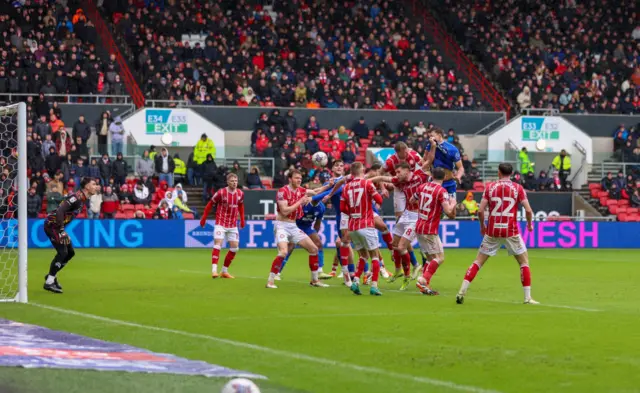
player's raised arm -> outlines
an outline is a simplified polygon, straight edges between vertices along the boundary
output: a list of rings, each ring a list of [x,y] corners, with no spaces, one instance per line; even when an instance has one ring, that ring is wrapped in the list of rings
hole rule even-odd
[[[459,160],[455,162],[456,168],[456,178],[458,179],[458,183],[462,184],[462,177],[464,174],[465,173],[463,164],[461,160]]]
[[[325,203],[336,193],[337,193],[346,182],[347,180],[347,176],[343,176],[340,180],[335,183],[329,193],[323,197],[322,202]]]
[[[451,219],[455,219],[456,215],[456,203],[455,199],[451,198],[449,198],[449,195],[444,192],[442,193],[446,195],[443,201],[442,200],[442,205],[443,211],[447,217]]]
[[[387,183],[391,183],[393,178],[390,176],[386,176],[382,175],[380,176],[375,176],[369,179],[372,183],[376,183],[380,182]]]
[[[435,154],[437,143],[433,137],[429,138],[429,143],[427,151],[423,158],[422,165],[423,170],[426,171],[431,167],[435,159]]]
[[[306,189],[306,195],[309,196],[314,196],[323,193],[329,189],[334,186],[334,179],[331,179],[329,182],[319,188],[315,189]]]
[[[282,215],[287,216],[295,211],[300,206],[308,204],[311,200],[311,198],[307,196],[302,198],[295,203],[293,205],[289,206],[287,201],[285,200],[278,200],[277,202],[279,210],[282,214]]]

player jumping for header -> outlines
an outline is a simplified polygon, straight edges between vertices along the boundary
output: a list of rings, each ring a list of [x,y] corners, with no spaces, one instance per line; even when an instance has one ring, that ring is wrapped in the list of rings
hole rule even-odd
[[[84,205],[89,198],[97,192],[97,185],[93,178],[86,177],[81,180],[80,185],[80,190],[67,196],[60,204],[56,210],[47,216],[44,226],[44,231],[57,253],[51,263],[49,272],[45,277],[44,289],[56,293],[63,293],[62,288],[58,282],[57,277],[57,273],[64,268],[71,259],[75,256],[75,252],[70,237],[65,231],[65,227],[81,212]]]
[[[228,269],[236,255],[239,245],[238,219],[240,219],[240,229],[244,228],[245,224],[244,201],[244,193],[238,187],[238,178],[236,174],[230,173],[227,176],[227,187],[221,189],[216,192],[205,208],[203,215],[200,221],[201,227],[205,227],[207,217],[213,207],[217,206],[216,211],[214,233],[214,246],[212,250],[212,278],[216,278],[220,277],[233,279],[234,277],[229,274]],[[221,275],[218,275],[217,269],[221,248],[224,240],[228,241],[229,250],[225,258]]]
[[[288,174],[289,184],[279,189],[276,196],[277,208],[277,216],[274,225],[274,232],[278,250],[278,254],[273,262],[266,287],[276,289],[274,282],[284,259],[288,253],[290,243],[299,245],[309,252],[309,266],[311,273],[310,285],[314,287],[326,287],[329,286],[320,282],[318,276],[318,248],[314,243],[296,224],[296,220],[303,216],[303,207],[311,201],[310,197],[323,192],[333,185],[333,181],[315,190],[309,190],[301,187],[302,176],[299,170],[290,170]]]
[[[531,275],[529,265],[527,249],[519,232],[516,215],[520,203],[525,209],[527,224],[527,230],[531,232],[533,228],[532,224],[533,214],[525,191],[521,185],[510,180],[513,170],[512,164],[502,163],[498,167],[499,180],[490,184],[485,190],[478,212],[481,232],[483,239],[476,258],[466,273],[461,287],[456,297],[456,302],[462,305],[470,284],[490,256],[495,256],[499,248],[504,244],[510,255],[513,255],[520,266],[521,282],[523,287],[525,304],[538,304],[531,296]],[[488,228],[485,224],[485,210],[489,208]]]
[[[459,150],[453,145],[444,139],[444,131],[439,128],[435,128],[430,131],[429,142],[427,145],[427,150],[432,158],[430,158],[433,164],[433,168],[443,168],[445,172],[445,177],[442,185],[447,191],[452,198],[456,199],[457,182],[461,184],[461,179],[464,174],[464,168],[461,159]]]
[[[418,203],[418,219],[415,230],[421,250],[428,257],[429,263],[425,266],[422,276],[418,278],[416,285],[420,292],[426,295],[436,295],[439,293],[431,289],[430,284],[431,278],[436,272],[438,268],[444,261],[444,250],[438,234],[440,220],[443,212],[450,218],[454,220],[456,213],[456,203],[442,186],[445,175],[444,169],[440,168],[434,168],[432,172],[432,181],[421,185],[413,196],[413,200]]]

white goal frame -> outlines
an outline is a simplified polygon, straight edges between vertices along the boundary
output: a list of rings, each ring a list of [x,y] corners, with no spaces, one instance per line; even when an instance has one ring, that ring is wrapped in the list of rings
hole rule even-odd
[[[29,185],[29,181],[27,175],[27,106],[25,102],[0,107],[0,116],[12,116],[17,114],[17,140],[18,162],[17,174],[13,182],[17,186],[18,240],[18,275],[17,273],[18,286],[17,295],[13,298],[0,298],[0,302],[15,302],[28,303],[27,286],[28,279],[27,266],[28,240],[27,199],[27,192]],[[13,232],[15,229],[8,225],[7,230],[2,234],[6,237],[16,236]]]

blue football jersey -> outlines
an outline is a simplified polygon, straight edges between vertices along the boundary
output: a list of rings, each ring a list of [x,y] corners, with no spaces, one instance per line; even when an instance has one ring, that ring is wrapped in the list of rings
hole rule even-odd
[[[320,201],[315,207],[311,202],[303,207],[303,216],[295,222],[299,228],[308,228],[312,227],[317,220],[322,220],[326,210],[326,206]]]
[[[437,146],[433,167],[442,168],[446,170],[453,171],[456,167],[456,163],[461,160],[460,153],[456,147],[450,143],[445,141]],[[456,181],[452,179],[443,182],[443,187],[451,194],[456,192]],[[427,143],[427,151],[431,151],[431,144]]]

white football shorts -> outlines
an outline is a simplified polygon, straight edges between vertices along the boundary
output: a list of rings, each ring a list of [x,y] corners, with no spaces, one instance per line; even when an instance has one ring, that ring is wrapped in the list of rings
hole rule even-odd
[[[296,224],[294,223],[279,221],[275,221],[274,226],[274,232],[276,240],[276,243],[287,242],[297,244],[302,241],[308,237],[302,230],[298,228]]]
[[[379,244],[378,231],[373,228],[365,228],[350,232],[350,237],[355,249],[358,250],[366,249],[368,251],[375,250],[379,248]]]
[[[214,230],[214,240],[223,240],[236,242],[239,241],[239,232],[237,227],[229,228],[224,227],[220,225],[215,225]]]
[[[396,213],[404,212],[406,208],[406,196],[403,191],[402,191],[396,187],[394,187],[393,195],[394,211]]]
[[[438,235],[428,234],[418,234],[417,237],[420,247],[423,253],[427,255],[433,255],[440,254],[444,253],[443,245]]]
[[[488,256],[495,256],[502,245],[504,244],[507,250],[509,255],[520,255],[526,253],[527,249],[520,235],[504,238],[490,237],[492,236],[485,235],[481,244],[479,251],[481,253]]]
[[[418,213],[413,211],[405,210],[400,217],[398,221],[394,226],[392,232],[394,236],[399,236],[403,237],[412,242],[415,240],[415,228],[418,218]]]

